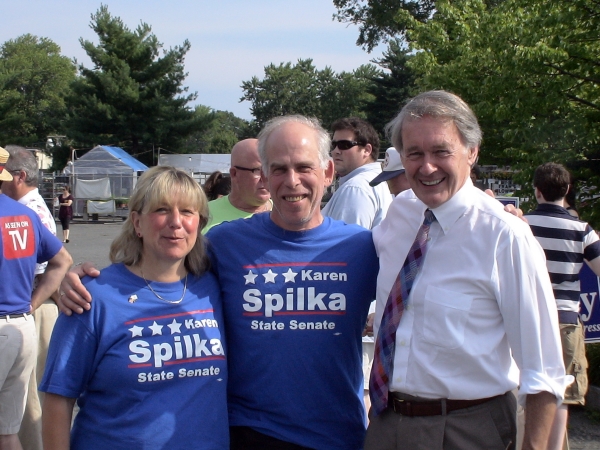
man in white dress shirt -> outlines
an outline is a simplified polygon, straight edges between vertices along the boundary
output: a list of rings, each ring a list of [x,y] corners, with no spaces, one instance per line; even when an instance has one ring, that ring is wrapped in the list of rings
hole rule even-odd
[[[365,449],[414,449],[514,448],[516,437],[516,400],[511,392],[519,385],[519,401],[526,404],[526,423],[523,449],[544,448],[555,411],[571,378],[564,374],[556,308],[542,250],[525,222],[504,212],[501,204],[474,187],[470,179],[470,170],[477,158],[482,134],[475,116],[467,104],[455,95],[442,91],[430,91],[413,98],[388,126],[392,142],[401,155],[411,189],[395,198],[383,223],[372,231],[380,261],[374,334],[380,341],[379,328],[388,296],[428,208],[434,213],[436,220],[431,224],[424,263],[416,277],[396,333],[388,396],[379,412],[372,408]]]

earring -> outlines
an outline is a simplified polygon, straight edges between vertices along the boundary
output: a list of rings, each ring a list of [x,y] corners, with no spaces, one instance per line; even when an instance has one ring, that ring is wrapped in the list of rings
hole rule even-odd
[[[141,238],[142,234],[139,232],[137,232],[137,236]]]

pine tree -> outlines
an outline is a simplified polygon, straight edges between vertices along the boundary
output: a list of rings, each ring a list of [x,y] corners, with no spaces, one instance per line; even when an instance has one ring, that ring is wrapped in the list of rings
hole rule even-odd
[[[199,119],[187,104],[196,99],[196,93],[187,94],[188,88],[182,85],[186,75],[184,71],[184,58],[191,46],[187,40],[181,45],[160,53],[162,46],[148,24],[142,23],[133,31],[129,30],[120,18],[112,16],[104,4],[92,17],[91,27],[99,36],[99,45],[80,39],[80,43],[92,61],[93,69],[79,65],[80,77],[74,84],[72,95],[69,100],[71,111],[69,126],[69,136],[75,139],[79,145],[111,144],[120,146],[132,154],[150,153],[153,145],[176,151],[182,140],[201,126]]]

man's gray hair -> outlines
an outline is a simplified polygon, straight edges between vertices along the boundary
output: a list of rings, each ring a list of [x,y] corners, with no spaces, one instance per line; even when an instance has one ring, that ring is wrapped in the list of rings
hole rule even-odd
[[[420,94],[409,101],[400,112],[385,128],[386,133],[393,145],[401,153],[403,148],[402,135],[402,129],[405,122],[420,119],[426,115],[443,121],[452,121],[458,129],[463,144],[468,148],[479,147],[482,140],[482,133],[475,115],[469,106],[461,98],[454,94],[441,90],[434,90]]]
[[[315,132],[317,140],[319,160],[321,168],[326,169],[331,158],[330,155],[331,139],[327,131],[321,125],[318,119],[299,115],[289,115],[285,116],[280,116],[270,119],[258,135],[258,150],[264,174],[268,174],[268,165],[266,153],[266,143],[271,134],[280,127],[289,123],[298,123],[307,126]]]
[[[10,155],[6,168],[9,172],[16,171],[24,171],[26,174],[25,185],[32,187],[38,187],[39,172],[37,160],[33,151],[28,150],[23,147],[15,145],[8,145],[4,148]]]

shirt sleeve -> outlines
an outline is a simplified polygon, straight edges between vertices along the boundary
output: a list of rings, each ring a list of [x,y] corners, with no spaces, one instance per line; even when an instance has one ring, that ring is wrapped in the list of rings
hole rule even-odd
[[[90,329],[91,311],[85,311],[82,315],[76,314],[69,316],[61,314],[55,324],[49,348],[45,371],[39,390],[70,398],[78,398],[88,385],[90,378],[95,372],[94,364],[98,348],[98,341]],[[94,308],[100,306],[95,304]]]
[[[34,217],[37,223],[38,237],[39,241],[37,256],[37,263],[42,263],[50,260],[59,252],[62,247],[61,241],[47,228],[43,225],[40,218],[36,215]]]
[[[595,259],[600,256],[600,239],[595,231],[588,225],[586,230],[586,234],[584,240],[584,257],[586,261],[591,261]]]
[[[573,377],[565,375],[556,304],[547,270],[543,250],[531,233],[525,233],[517,238],[513,235],[504,248],[498,248],[496,280],[497,296],[508,340],[515,360],[520,371],[519,403],[524,404],[526,395],[544,391],[552,393],[561,403],[564,397],[565,388],[573,381]]]

